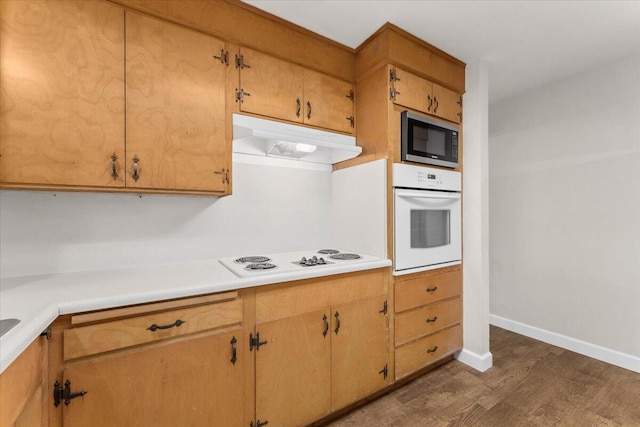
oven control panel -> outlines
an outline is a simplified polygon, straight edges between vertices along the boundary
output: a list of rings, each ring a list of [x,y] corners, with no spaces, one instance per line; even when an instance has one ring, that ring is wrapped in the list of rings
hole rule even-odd
[[[397,163],[393,163],[393,187],[399,187],[437,190],[444,191],[461,191],[461,173],[456,171],[447,170]]]

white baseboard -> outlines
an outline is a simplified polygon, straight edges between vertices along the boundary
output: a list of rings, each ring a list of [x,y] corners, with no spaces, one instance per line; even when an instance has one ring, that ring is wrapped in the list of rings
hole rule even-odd
[[[496,315],[490,314],[489,318],[490,324],[549,344],[581,354],[604,362],[636,372],[640,373],[640,358],[632,355],[614,350],[553,332],[501,317]]]
[[[481,372],[485,371],[492,367],[492,355],[489,351],[483,355],[479,355],[475,353],[465,349],[464,349],[457,353],[453,356],[459,361]]]

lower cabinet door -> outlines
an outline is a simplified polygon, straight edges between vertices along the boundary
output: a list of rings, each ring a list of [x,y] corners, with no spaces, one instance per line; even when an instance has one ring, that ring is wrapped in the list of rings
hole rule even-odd
[[[332,410],[336,410],[367,396],[391,383],[392,374],[389,370],[389,315],[385,309],[385,303],[386,297],[380,296],[338,306],[332,308],[332,326],[331,330],[332,340],[331,369],[331,404]]]
[[[256,353],[256,420],[263,424],[268,421],[269,426],[287,427],[303,426],[328,414],[330,409],[330,332],[329,308],[322,310],[257,325],[260,341],[267,343],[260,346]]]
[[[62,401],[63,425],[67,427],[172,426],[240,426],[249,423],[243,423],[244,366],[240,351],[246,351],[246,344],[241,328],[230,332],[178,341],[91,359],[70,365],[65,370],[62,383],[69,380],[72,393],[86,391],[86,395],[72,399],[67,407]]]

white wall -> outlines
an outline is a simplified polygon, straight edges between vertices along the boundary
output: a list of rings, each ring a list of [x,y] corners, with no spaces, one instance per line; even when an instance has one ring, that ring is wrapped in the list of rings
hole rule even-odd
[[[488,139],[488,67],[486,61],[475,61],[467,64],[466,71],[466,92],[464,96],[463,145],[463,277],[464,289],[463,296],[464,348],[457,358],[482,372],[492,366],[492,357],[489,346],[489,242]]]
[[[631,370],[640,368],[640,285],[640,55],[566,80],[490,107],[490,186],[491,292],[490,304],[492,316],[499,323],[532,327],[560,336],[570,346],[584,346],[595,357],[600,353],[620,356]]]
[[[233,163],[234,182],[233,195],[219,199],[187,196],[129,195],[115,194],[9,191],[0,191],[0,268],[2,277],[134,266],[188,260],[195,260],[296,250],[305,250],[322,246],[331,246],[331,172],[239,163]]]

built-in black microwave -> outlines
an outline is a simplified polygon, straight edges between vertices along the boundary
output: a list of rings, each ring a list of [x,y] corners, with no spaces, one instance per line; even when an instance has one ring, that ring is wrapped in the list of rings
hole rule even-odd
[[[401,160],[406,161],[454,168],[458,167],[458,136],[459,130],[458,126],[415,114],[405,110],[401,114]]]

